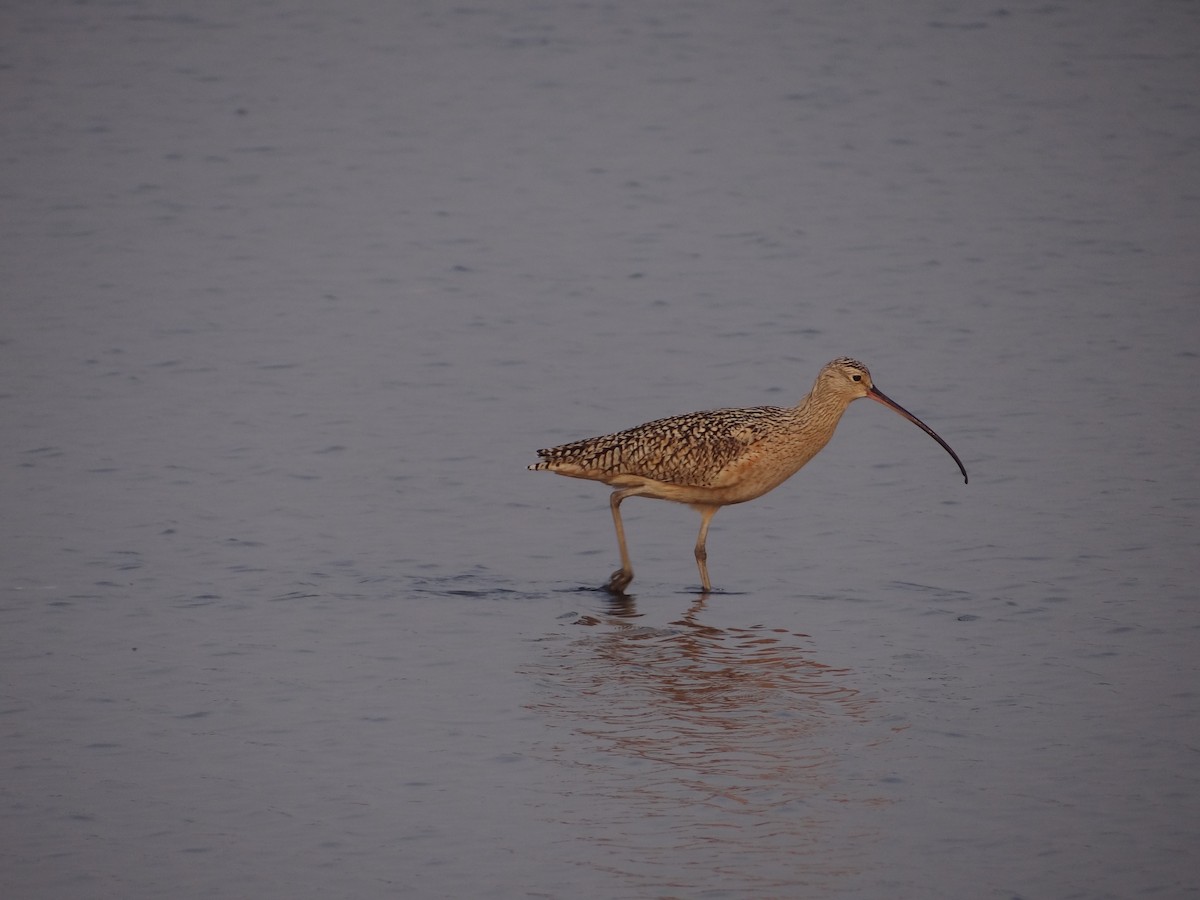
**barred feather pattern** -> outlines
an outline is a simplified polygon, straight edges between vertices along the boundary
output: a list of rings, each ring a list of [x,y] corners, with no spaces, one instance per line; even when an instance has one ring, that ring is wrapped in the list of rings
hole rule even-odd
[[[710,487],[722,471],[745,455],[755,443],[794,424],[796,411],[772,406],[703,411],[655,420],[624,431],[581,440],[536,451],[543,460],[528,467],[532,470],[556,470],[564,466],[580,469],[581,476],[604,480],[605,476],[634,475],[668,483]]]

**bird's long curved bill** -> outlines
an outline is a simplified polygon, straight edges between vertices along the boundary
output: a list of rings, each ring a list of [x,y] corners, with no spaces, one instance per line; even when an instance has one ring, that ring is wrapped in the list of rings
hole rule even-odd
[[[889,398],[882,392],[873,386],[868,390],[867,397],[892,409],[920,428],[945,449],[957,464],[964,477],[964,483],[969,483],[965,467],[953,449],[932,429],[917,417]]]

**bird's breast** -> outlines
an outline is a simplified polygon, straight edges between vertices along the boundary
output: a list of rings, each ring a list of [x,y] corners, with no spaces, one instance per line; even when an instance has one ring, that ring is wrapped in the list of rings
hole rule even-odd
[[[818,453],[828,440],[805,438],[801,436],[779,435],[757,442],[740,457],[729,464],[713,482],[712,487],[722,493],[724,503],[739,503],[754,499],[776,488],[795,474]]]

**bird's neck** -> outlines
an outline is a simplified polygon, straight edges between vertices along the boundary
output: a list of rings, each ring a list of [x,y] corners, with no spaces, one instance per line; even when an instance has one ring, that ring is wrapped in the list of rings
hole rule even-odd
[[[806,397],[794,408],[798,418],[807,421],[828,421],[836,424],[853,398],[843,393],[825,390],[821,390],[821,384],[818,382]]]

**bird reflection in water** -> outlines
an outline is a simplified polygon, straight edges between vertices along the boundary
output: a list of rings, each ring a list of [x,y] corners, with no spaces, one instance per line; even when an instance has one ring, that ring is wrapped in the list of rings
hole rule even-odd
[[[873,720],[874,702],[853,686],[853,672],[819,662],[803,647],[809,636],[763,626],[718,628],[702,622],[706,599],[701,596],[679,620],[664,628],[638,626],[632,598],[617,598],[607,614],[585,615],[577,622],[597,631],[560,645],[537,671],[545,693],[532,708],[586,741],[596,752],[557,746],[556,760],[578,771],[588,795],[587,830],[604,832],[590,837],[623,848],[625,874],[682,866],[702,868],[733,884],[772,890],[849,874],[855,869],[849,834],[862,841],[873,830],[869,810],[884,802],[870,774],[869,750],[896,730]]]

